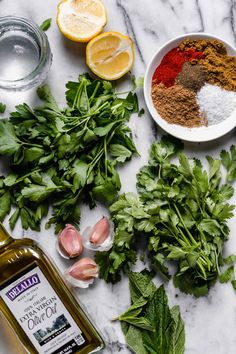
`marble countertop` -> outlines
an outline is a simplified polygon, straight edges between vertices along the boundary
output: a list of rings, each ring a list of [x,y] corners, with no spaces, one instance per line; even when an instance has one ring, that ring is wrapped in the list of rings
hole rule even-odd
[[[117,30],[128,34],[134,39],[136,46],[136,57],[133,73],[138,76],[143,75],[146,67],[155,51],[168,40],[178,35],[190,32],[207,32],[220,36],[236,46],[236,0],[230,0],[104,0],[108,13],[109,20],[106,30]],[[230,285],[216,284],[210,292],[209,296],[199,299],[183,294],[176,290],[170,281],[166,286],[171,306],[179,303],[186,327],[186,354],[236,354],[236,295]],[[55,21],[57,0],[0,0],[0,16],[11,15],[17,15],[32,19],[39,24],[47,18],[52,17],[52,27],[47,31],[53,54],[53,64],[47,81],[60,104],[64,105],[64,84],[69,80],[76,79],[78,75],[86,70],[84,53],[85,46],[71,42],[63,38],[58,30]],[[124,277],[120,283],[114,286],[106,284],[103,280],[97,281],[95,285],[87,290],[80,290],[76,292],[79,299],[103,335],[106,342],[106,347],[103,354],[116,353],[129,354],[119,323],[111,323],[111,319],[126,309],[129,304],[128,280]],[[136,173],[143,164],[147,162],[148,150],[152,141],[160,136],[160,132],[146,111],[145,117],[138,119],[134,115],[130,123],[139,152],[142,156],[133,160],[120,169],[122,184],[122,191],[135,191]],[[40,233],[30,231],[24,232],[19,223],[12,234],[16,237],[27,236],[38,240],[63,272],[69,263],[62,260],[55,250],[55,237],[53,229],[47,230],[42,229]],[[235,132],[232,132],[223,138],[207,144],[186,144],[186,150],[191,156],[202,157],[207,154],[217,156],[220,150],[228,147],[235,142]],[[0,354],[21,354],[25,353],[13,335],[7,335],[8,331],[4,320],[0,318]],[[33,105],[37,102],[35,90],[22,93],[10,93],[1,92],[1,101],[6,103],[9,111],[13,110],[15,104],[26,102]],[[92,224],[107,212],[101,205],[91,211],[85,207],[82,208],[81,227]],[[225,253],[236,253],[236,218],[230,219],[231,237],[226,246]],[[122,80],[121,85],[128,87],[129,80]],[[142,92],[140,92],[140,105],[144,106]],[[236,197],[231,201],[236,203]],[[161,284],[158,277],[156,282]]]

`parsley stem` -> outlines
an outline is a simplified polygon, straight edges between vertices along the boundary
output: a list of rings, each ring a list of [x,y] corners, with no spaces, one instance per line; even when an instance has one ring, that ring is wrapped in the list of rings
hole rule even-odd
[[[194,245],[198,245],[198,244],[195,239],[194,239],[192,235],[189,231],[185,224],[183,219],[175,203],[173,204],[180,219],[182,224],[184,227],[189,236],[190,240],[192,241]]]
[[[189,246],[191,246],[191,243],[190,242],[185,235],[181,229],[182,228],[177,228],[177,229],[182,236],[183,239],[185,243]]]
[[[207,278],[206,273],[203,266],[202,265],[198,260],[197,262],[196,262],[199,268],[202,273],[204,280],[208,279]]]
[[[30,146],[37,147],[42,149],[44,147],[42,145],[29,143],[22,141],[20,142],[24,145]]]
[[[105,136],[104,143],[104,148],[105,162],[105,174],[107,178],[107,143],[106,138]]]
[[[107,102],[106,102],[102,105],[95,111],[86,115],[81,116],[76,118],[74,117],[68,117],[69,119],[73,119],[72,123],[71,121],[72,127],[64,131],[67,132],[68,132],[79,127],[82,124],[87,124],[90,119],[93,117],[91,116],[97,115],[102,108],[104,108],[105,105],[107,105]]]
[[[24,175],[17,179],[14,183],[14,185],[17,184],[22,181],[27,177],[33,174],[34,173],[39,172],[42,170],[40,169],[36,169]]]
[[[93,93],[89,99],[90,104],[91,104],[95,96],[100,85],[100,81],[98,81],[94,90]]]

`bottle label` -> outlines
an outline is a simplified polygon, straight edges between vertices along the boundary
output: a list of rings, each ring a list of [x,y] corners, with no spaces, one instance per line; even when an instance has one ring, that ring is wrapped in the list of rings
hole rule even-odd
[[[78,353],[87,343],[85,338],[82,332],[55,291],[52,287],[43,273],[37,265],[29,270],[29,268],[13,279],[9,280],[7,283],[0,287],[0,295],[30,340],[37,350],[39,354],[69,354]]]

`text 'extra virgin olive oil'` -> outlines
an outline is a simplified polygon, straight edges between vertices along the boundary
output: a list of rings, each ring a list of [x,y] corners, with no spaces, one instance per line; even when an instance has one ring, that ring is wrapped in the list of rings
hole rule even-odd
[[[103,340],[91,323],[67,286],[56,268],[42,250],[38,247],[37,243],[29,239],[14,240],[0,223],[0,309],[17,335],[22,344],[29,353],[36,354],[84,354],[96,352],[104,347]]]

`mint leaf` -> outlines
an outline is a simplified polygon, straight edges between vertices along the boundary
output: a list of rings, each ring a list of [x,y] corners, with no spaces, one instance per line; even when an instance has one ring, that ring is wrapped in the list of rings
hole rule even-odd
[[[121,323],[121,327],[126,339],[126,341],[128,345],[134,353],[139,354],[149,354],[145,348],[144,345],[142,335],[142,330],[141,330],[137,327],[135,327],[131,325],[129,325],[127,330],[125,332],[124,328],[124,324],[127,324],[123,322]]]
[[[130,272],[129,277],[129,285],[131,297],[131,301],[132,303],[136,302],[139,298],[144,297],[148,297],[155,293],[156,289],[156,287],[152,281],[151,282],[151,277],[150,275],[146,275],[138,272]]]
[[[168,302],[163,285],[156,292],[153,297],[150,301],[149,305],[146,311],[146,315],[150,322],[153,326],[156,332],[147,332],[145,331],[142,335],[145,349],[149,352],[154,353],[170,353],[172,344],[171,341],[172,335],[171,331],[171,327],[172,319],[170,311],[168,307]]]
[[[131,300],[133,303],[129,309],[118,318],[121,322],[121,327],[127,342],[131,349],[136,353],[146,354],[153,353],[180,354],[184,354],[185,344],[185,336],[184,323],[180,315],[179,307],[177,306],[170,309],[168,305],[168,300],[163,285],[157,288],[151,280],[150,276],[140,273],[134,273],[130,272],[129,276],[130,282]]]
[[[169,311],[171,311],[171,315],[173,320],[172,327],[172,353],[175,354],[183,354],[185,350],[185,332],[184,323],[181,317],[179,306],[175,306]]]

